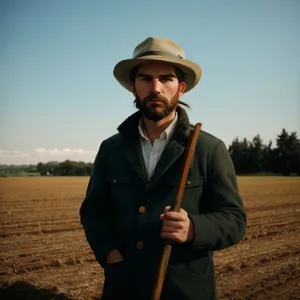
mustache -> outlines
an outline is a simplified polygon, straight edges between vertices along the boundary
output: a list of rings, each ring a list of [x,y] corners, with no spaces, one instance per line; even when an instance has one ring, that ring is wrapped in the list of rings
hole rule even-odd
[[[152,93],[150,94],[144,98],[144,101],[143,101],[145,104],[154,100],[157,101],[165,103],[167,103],[167,101],[166,97],[165,97],[161,95],[157,95],[157,94]]]

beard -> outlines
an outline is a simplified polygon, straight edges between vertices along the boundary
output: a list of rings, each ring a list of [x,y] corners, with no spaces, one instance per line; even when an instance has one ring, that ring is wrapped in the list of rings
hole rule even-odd
[[[171,98],[170,101],[165,97],[161,95],[157,95],[153,93],[150,94],[143,99],[141,100],[137,95],[135,100],[134,101],[136,108],[140,110],[143,116],[151,120],[156,122],[161,120],[167,116],[176,109],[177,106],[179,102],[179,88],[176,94],[176,95]],[[152,103],[150,102],[155,101],[160,102],[158,103]]]

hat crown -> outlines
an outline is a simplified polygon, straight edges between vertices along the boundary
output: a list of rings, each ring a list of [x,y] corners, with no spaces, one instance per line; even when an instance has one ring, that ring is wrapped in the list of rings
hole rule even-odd
[[[187,59],[185,57],[184,49],[169,38],[148,37],[136,46],[133,52],[133,57],[131,58],[125,59],[117,63],[114,68],[113,73],[118,82],[129,91],[132,92],[132,70],[133,70],[143,64],[158,61],[168,63],[181,70],[183,74],[186,85],[185,93],[194,88],[199,82],[202,72],[201,68],[198,64]]]
[[[135,47],[133,54],[133,58],[142,57],[142,56],[151,55],[155,55],[168,56],[175,57],[183,59],[185,56],[184,49],[177,44],[171,39],[167,38],[166,38],[147,37],[149,38],[146,39]]]

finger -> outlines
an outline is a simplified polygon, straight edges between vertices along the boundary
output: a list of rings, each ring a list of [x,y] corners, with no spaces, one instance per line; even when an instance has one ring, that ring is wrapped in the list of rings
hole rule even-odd
[[[169,210],[170,212],[171,206],[166,206],[164,210],[164,213],[168,212]]]
[[[166,206],[164,210],[164,214],[165,213],[171,210],[171,206]],[[185,210],[181,208],[180,210],[180,214],[181,213],[185,215],[189,215],[188,214]]]
[[[160,217],[161,220],[164,220],[164,214],[169,211],[170,211],[171,207],[172,206],[166,206],[164,209],[164,213],[161,214]]]
[[[184,228],[184,224],[182,222],[172,221],[167,221],[165,220],[162,226],[162,231],[164,231],[173,232],[182,230]]]
[[[160,232],[165,233],[177,233],[178,230],[177,229],[173,227],[163,226],[162,229],[162,231]]]
[[[178,243],[182,243],[183,241],[183,240],[182,236],[176,233],[173,233],[163,232],[162,231],[161,236],[164,239],[168,239],[174,242]]]
[[[178,228],[182,228],[183,227],[185,223],[183,221],[179,221],[175,220],[177,221],[169,220],[165,219],[163,222],[163,226]]]
[[[164,213],[160,215],[160,220],[166,220],[164,219],[172,220],[177,221],[175,220],[181,221],[185,221],[188,215],[188,213],[183,209],[179,210],[181,211],[179,212],[168,211],[170,210],[170,206],[167,206],[165,209]]]
[[[174,212],[170,211],[164,214],[164,218],[165,220],[180,221],[185,221],[186,219],[186,215],[182,213],[178,212]]]

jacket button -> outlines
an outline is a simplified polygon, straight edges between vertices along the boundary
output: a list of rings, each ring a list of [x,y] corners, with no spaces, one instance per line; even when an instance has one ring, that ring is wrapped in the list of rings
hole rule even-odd
[[[141,214],[145,213],[146,208],[144,207],[146,206],[140,206],[139,209],[139,211]]]
[[[138,243],[137,241],[136,247],[141,250],[142,249],[144,245],[143,242],[139,241]]]
[[[189,179],[186,183],[188,186],[191,185],[191,181]]]

